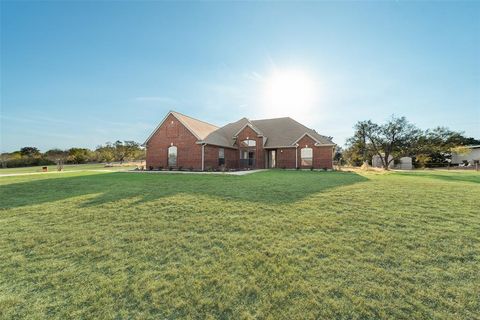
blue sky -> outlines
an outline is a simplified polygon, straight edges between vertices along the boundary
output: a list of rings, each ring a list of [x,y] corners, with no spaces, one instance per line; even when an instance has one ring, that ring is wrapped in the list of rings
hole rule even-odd
[[[241,3],[79,2],[9,2],[1,1],[1,151],[12,151],[24,146],[36,146],[45,151],[49,148],[79,146],[92,148],[107,141],[124,140],[144,141],[168,110],[172,109],[221,126],[245,116],[252,119],[285,115],[298,119],[323,134],[333,136],[336,143],[343,145],[356,121],[368,119],[381,122],[393,114],[403,115],[421,128],[444,126],[480,138],[480,2],[371,2]],[[306,106],[287,101],[292,107],[265,106],[265,87],[274,72],[299,73],[306,75],[315,91],[315,98]]]

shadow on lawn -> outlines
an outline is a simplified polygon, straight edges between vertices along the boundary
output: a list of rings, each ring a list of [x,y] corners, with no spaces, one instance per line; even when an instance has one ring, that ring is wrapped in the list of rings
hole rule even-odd
[[[139,202],[146,202],[177,194],[203,195],[219,197],[225,200],[234,200],[280,204],[294,202],[324,190],[365,181],[369,179],[355,173],[333,172],[321,172],[270,171],[244,176],[165,174],[102,173],[70,177],[56,177],[9,184],[0,186],[0,208],[10,208],[45,203],[85,195],[98,195],[83,203],[83,206],[93,206],[128,198],[140,197]]]

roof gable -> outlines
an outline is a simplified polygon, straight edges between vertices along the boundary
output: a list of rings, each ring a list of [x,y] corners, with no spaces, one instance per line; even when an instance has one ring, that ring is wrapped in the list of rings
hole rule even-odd
[[[234,137],[237,132],[247,124],[249,120],[245,118],[243,118],[235,122],[230,123],[214,131],[207,136],[204,140],[205,143],[213,145],[228,147],[234,148],[235,141]]]
[[[295,143],[300,140],[306,133],[320,145],[334,145],[330,138],[320,135],[316,131],[309,128],[289,117],[283,117],[285,118],[280,118],[256,120],[251,121],[255,126],[261,130],[268,139],[266,140],[265,148],[284,147],[295,146]]]
[[[154,130],[144,143],[145,146],[171,114],[173,116],[189,130],[197,139],[202,140],[206,137],[212,132],[220,128],[208,123],[185,115],[174,111],[170,111]]]
[[[196,143],[204,143],[223,147],[236,148],[235,143],[235,138],[247,125],[264,138],[264,148],[294,147],[298,141],[306,135],[310,136],[315,141],[317,145],[335,145],[330,138],[319,134],[314,130],[309,128],[289,117],[269,119],[251,120],[244,118],[232,123],[230,123],[222,127],[218,127],[200,120],[196,119],[190,117],[174,111],[170,111],[144,143],[146,144],[158,130],[169,116],[172,115],[182,123],[199,141]]]
[[[183,124],[200,140],[202,140],[212,132],[218,129],[219,127],[203,121],[187,116],[177,112],[172,111],[171,113]]]
[[[239,130],[235,133],[233,137],[237,137],[246,127],[249,127],[256,133],[260,136],[263,136],[263,133],[257,128],[247,119],[248,122]]]

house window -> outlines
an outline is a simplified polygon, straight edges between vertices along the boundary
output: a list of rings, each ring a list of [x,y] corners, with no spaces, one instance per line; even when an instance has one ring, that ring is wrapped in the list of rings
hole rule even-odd
[[[177,147],[175,146],[170,146],[168,149],[168,166],[171,167],[175,167],[177,164]]]
[[[225,157],[224,148],[219,148],[218,162],[219,166],[221,166],[225,164]]]
[[[240,153],[240,163],[241,167],[250,167],[255,166],[255,152],[250,150],[251,151],[245,150],[241,150]]]
[[[246,140],[241,141],[241,147],[254,147],[256,146],[256,142],[257,141],[248,139]]]
[[[311,148],[302,148],[301,151],[301,166],[312,166],[313,164],[313,149]]]

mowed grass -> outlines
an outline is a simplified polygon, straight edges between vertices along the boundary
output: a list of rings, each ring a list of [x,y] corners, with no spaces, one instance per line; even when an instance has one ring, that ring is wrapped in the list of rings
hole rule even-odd
[[[372,173],[270,171],[244,176],[177,174],[96,173],[92,172],[38,175],[0,178],[0,318],[37,319],[47,318],[62,319],[178,319],[347,319],[396,318],[475,319],[480,313],[480,174],[475,172],[424,172],[377,174]]]
[[[99,163],[93,164],[81,164],[63,165],[63,171],[75,171],[96,170],[100,170],[119,171],[133,169],[136,167],[134,165],[126,166],[122,166],[106,167],[105,164]],[[13,174],[34,173],[38,173],[44,171],[41,169],[45,166],[31,166],[29,167],[7,168],[0,168],[0,176],[3,174]],[[48,165],[48,172],[57,172],[57,165]]]

